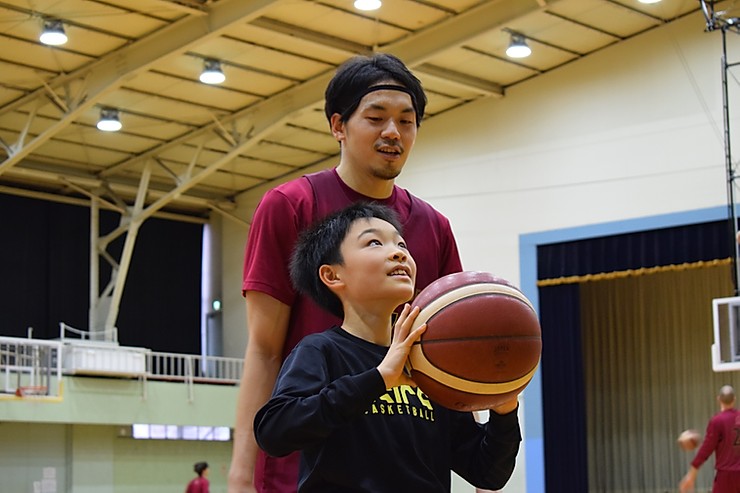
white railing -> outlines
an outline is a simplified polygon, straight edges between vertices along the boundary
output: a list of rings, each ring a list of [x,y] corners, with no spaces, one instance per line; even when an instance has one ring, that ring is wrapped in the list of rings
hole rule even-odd
[[[63,346],[60,342],[8,337],[0,337],[0,393],[21,396],[33,396],[60,397],[62,377],[61,355]]]
[[[60,334],[60,340],[63,341],[77,340],[84,341],[118,341],[117,327],[106,330],[92,331],[78,329],[68,325],[63,322],[59,322]],[[68,334],[71,334],[71,338]]]
[[[80,330],[79,338],[63,337],[62,341],[51,341],[27,338],[0,337],[0,393],[19,396],[40,395],[48,397],[60,397],[62,375],[101,375],[129,377],[136,376],[146,380],[177,381],[187,383],[189,399],[193,400],[193,384],[198,383],[235,385],[239,383],[243,367],[243,359],[235,358],[156,352],[141,348],[120,347],[114,342],[104,343],[90,339]],[[130,354],[146,360],[140,371],[137,365],[118,364],[119,358],[125,363],[136,362]],[[60,324],[62,334],[75,333],[76,329]]]
[[[190,355],[184,354],[157,352],[149,351],[147,355],[147,378],[154,379],[189,381],[200,383],[220,383],[235,384],[239,382],[243,366],[243,359],[209,356]]]
[[[193,383],[224,384],[235,384],[239,383],[243,367],[243,359],[209,356],[189,355],[185,354],[154,352],[149,351],[147,355],[147,369],[146,378],[158,380],[181,381],[188,385],[188,400],[193,401]]]

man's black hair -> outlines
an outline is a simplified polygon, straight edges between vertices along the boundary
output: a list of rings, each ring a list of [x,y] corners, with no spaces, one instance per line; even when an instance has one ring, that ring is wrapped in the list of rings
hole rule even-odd
[[[335,75],[328,85],[325,94],[325,110],[326,118],[330,121],[333,114],[337,113],[341,115],[341,121],[346,122],[357,108],[361,100],[372,86],[382,83],[402,86],[411,97],[416,115],[416,125],[419,126],[424,115],[427,99],[420,81],[411,72],[400,59],[390,54],[380,53],[370,56],[357,56],[350,59],[339,66]]]
[[[359,202],[333,213],[304,231],[297,240],[290,262],[290,276],[296,290],[312,299],[320,306],[340,318],[344,315],[341,301],[319,278],[319,268],[325,264],[342,264],[343,260],[340,249],[341,245],[353,223],[359,219],[378,218],[389,223],[402,233],[401,225],[394,210],[379,204],[364,202]]]

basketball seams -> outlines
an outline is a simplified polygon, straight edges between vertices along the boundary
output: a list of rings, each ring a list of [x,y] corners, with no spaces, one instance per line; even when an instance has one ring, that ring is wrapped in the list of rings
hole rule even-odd
[[[502,336],[487,335],[483,336],[474,336],[450,338],[450,337],[443,339],[432,339],[421,341],[417,341],[413,343],[414,345],[425,346],[455,342],[496,341],[503,341],[512,340],[525,342],[531,340],[541,341],[541,337],[534,335],[508,335]]]
[[[435,314],[448,305],[452,304],[469,297],[490,294],[495,294],[508,296],[516,299],[524,303],[536,314],[536,312],[530,301],[518,290],[510,286],[487,282],[489,283],[478,283],[458,287],[447,292],[429,302],[429,304],[421,310],[413,325],[412,330],[429,321]],[[482,291],[481,286],[486,286]]]
[[[525,385],[530,381],[537,369],[538,365],[537,363],[529,372],[515,380],[499,383],[474,382],[457,377],[437,368],[427,359],[422,350],[421,346],[415,346],[410,350],[414,355],[414,359],[415,363],[412,367],[413,371],[417,371],[424,374],[430,378],[454,389],[473,394],[499,394],[515,390]]]
[[[539,367],[541,342],[539,323],[535,308],[519,289],[504,280],[487,273],[469,271],[445,276],[424,289],[414,301],[420,309],[411,330],[426,324],[429,329],[412,345],[406,367],[419,386],[431,399],[451,408],[464,411],[488,408],[518,393],[528,385]]]

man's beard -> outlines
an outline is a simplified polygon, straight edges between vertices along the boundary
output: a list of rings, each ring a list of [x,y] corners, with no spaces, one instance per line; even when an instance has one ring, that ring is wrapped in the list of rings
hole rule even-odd
[[[380,168],[374,167],[371,171],[373,176],[380,179],[387,180],[394,180],[400,175],[403,165],[397,167],[392,165],[387,165]]]

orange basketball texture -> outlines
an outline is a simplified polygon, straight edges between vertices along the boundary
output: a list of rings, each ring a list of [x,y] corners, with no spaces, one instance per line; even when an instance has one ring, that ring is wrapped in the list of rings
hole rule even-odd
[[[537,314],[528,299],[511,283],[488,272],[466,271],[445,276],[427,286],[412,303],[422,309],[415,321],[414,328],[427,322],[428,328],[411,350],[409,360],[412,378],[431,399],[448,408],[463,411],[488,409],[502,403],[527,385],[536,371],[541,352],[541,331]]]
[[[678,437],[677,441],[681,449],[687,451],[691,451],[697,448],[702,438],[700,433],[696,430],[692,429],[689,429],[682,432]]]

